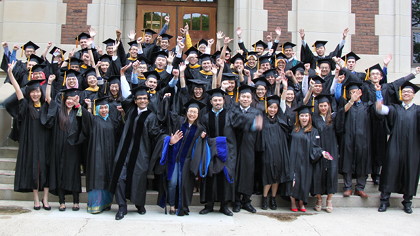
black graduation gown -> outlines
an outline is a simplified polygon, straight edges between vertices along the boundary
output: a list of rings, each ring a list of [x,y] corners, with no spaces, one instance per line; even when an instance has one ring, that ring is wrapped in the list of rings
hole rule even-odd
[[[48,112],[42,115],[42,123],[46,125],[47,127],[52,128],[52,136],[50,146],[50,151],[51,155],[50,160],[50,192],[55,195],[58,195],[58,190],[64,190],[65,194],[69,194],[73,192],[80,193],[81,191],[81,176],[80,172],[81,156],[81,147],[79,143],[79,135],[81,131],[81,121],[76,117],[78,109],[73,108],[68,115],[68,122],[66,130],[62,130],[59,123],[60,109],[61,109],[55,101],[51,101],[51,103],[48,107]]]
[[[320,137],[320,147],[324,150],[330,153],[334,160],[329,160],[322,158],[314,164],[313,171],[313,181],[311,191],[311,195],[322,194],[333,194],[337,192],[338,178],[339,148],[336,133],[342,130],[343,121],[344,115],[344,110],[342,109],[338,112],[332,114],[332,123],[328,125],[321,116],[317,114],[313,116],[313,123],[314,127],[318,130]]]
[[[126,113],[125,118],[125,123],[122,135],[115,155],[112,175],[112,179],[110,188],[110,192],[115,193],[116,188],[119,177],[124,166],[127,168],[126,187],[126,198],[130,199],[133,204],[144,207],[147,187],[147,174],[149,166],[149,162],[156,143],[161,132],[157,123],[156,115],[149,110],[145,111],[138,115],[137,107],[134,103],[131,95],[122,102],[122,107]]]
[[[340,166],[339,168],[341,173],[353,174],[359,177],[367,175],[371,173],[371,139],[372,141],[371,133],[372,117],[376,115],[374,108],[374,104],[370,102],[366,103],[362,101],[359,105],[356,101],[351,108],[346,112],[345,116],[344,131],[341,142],[341,157],[339,162]]]
[[[226,137],[227,143],[228,153],[226,161],[222,162],[218,157],[216,152],[212,153],[212,158],[206,178],[202,179],[200,189],[200,203],[215,202],[223,202],[234,201],[234,195],[235,193],[234,184],[229,182],[224,171],[225,168],[234,181],[233,176],[235,175],[236,157],[236,139],[231,126],[229,126],[229,110],[225,108],[216,116],[214,112],[210,110],[203,113],[200,120],[209,140],[214,140],[218,137]],[[210,142],[211,148],[213,151],[216,147],[214,142]]]
[[[237,157],[236,166],[235,183],[236,193],[238,193],[250,196],[253,192],[254,180],[255,150],[256,136],[257,132],[252,130],[251,130],[254,120],[257,115],[261,115],[261,111],[253,107],[249,107],[247,112],[243,113],[239,105],[237,105],[232,107],[230,111],[231,113],[230,125],[233,127],[236,138],[237,144]]]
[[[344,46],[340,47],[340,45],[338,44],[334,51],[331,52],[323,57],[321,57],[317,55],[315,56],[312,51],[309,47],[308,44],[304,44],[306,45],[302,45],[301,50],[301,61],[305,63],[309,63],[311,64],[311,68],[314,69],[318,66],[318,60],[325,59],[332,59],[332,57],[341,57],[342,51],[342,50]],[[335,63],[332,63],[331,68],[335,68]]]
[[[269,118],[268,116],[264,116],[264,120],[262,134],[262,182],[264,186],[266,185],[278,183],[284,183],[292,180],[292,176],[290,172],[290,161],[288,139],[288,126],[285,121],[276,115],[274,118]],[[280,193],[280,195],[285,196],[285,193]]]
[[[38,118],[33,119],[30,114],[30,106],[26,98],[19,100],[18,124],[19,122],[20,131],[19,148],[16,162],[14,186],[14,191],[21,192],[31,192],[34,190],[43,190],[43,188],[48,187],[48,176],[49,154],[48,149],[50,132],[45,126],[41,124],[40,117],[41,109],[45,109],[45,104],[43,104],[41,108],[37,109]]]
[[[112,112],[105,120],[98,115],[94,116],[86,110],[83,109],[82,117],[83,137],[87,139],[88,144],[86,179],[86,191],[88,192],[92,190],[108,190],[111,181],[111,177],[116,148],[116,136],[118,125],[117,117],[113,117]],[[113,109],[111,106],[109,110]]]
[[[290,196],[307,203],[308,197],[310,190],[312,181],[313,163],[319,160],[322,156],[322,150],[319,145],[320,139],[317,129],[313,127],[311,132],[305,133],[303,127],[297,132],[293,129],[291,136],[290,156],[291,164],[292,176],[294,176],[294,180],[291,184]]]
[[[379,189],[381,192],[392,193],[390,192],[415,196],[417,191],[420,174],[420,122],[420,107],[414,104],[408,109],[403,108],[402,105],[397,104],[389,106],[389,113],[387,116],[387,123],[391,129],[391,134],[389,140],[387,152],[385,160],[384,160]]]

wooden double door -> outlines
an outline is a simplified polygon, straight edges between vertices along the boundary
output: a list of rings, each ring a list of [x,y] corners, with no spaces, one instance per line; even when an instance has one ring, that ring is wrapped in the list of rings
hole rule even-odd
[[[169,28],[167,33],[175,37],[170,40],[170,48],[174,47],[176,43],[176,37],[180,35],[179,29],[187,24],[189,25],[189,32],[194,46],[200,39],[216,39],[216,21],[217,3],[212,1],[194,0],[175,1],[173,0],[162,0],[160,1],[137,1],[136,32],[141,32],[142,29],[148,28],[152,29],[158,33],[165,23],[165,16],[169,15],[170,19]]]

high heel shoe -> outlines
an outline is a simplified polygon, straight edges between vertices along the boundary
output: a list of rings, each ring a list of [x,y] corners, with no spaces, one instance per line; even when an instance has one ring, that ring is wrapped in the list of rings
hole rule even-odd
[[[320,210],[321,212],[322,206],[322,200],[317,200],[317,204],[315,205],[314,210],[319,212]]]
[[[332,213],[333,211],[332,200],[327,200],[327,205],[325,209],[326,212],[328,213]]]
[[[51,210],[51,206],[48,206],[48,207],[44,205],[44,202],[42,198],[42,202],[41,200],[43,209],[48,211]]]
[[[33,209],[36,210],[40,210],[41,208],[41,206],[34,206]]]

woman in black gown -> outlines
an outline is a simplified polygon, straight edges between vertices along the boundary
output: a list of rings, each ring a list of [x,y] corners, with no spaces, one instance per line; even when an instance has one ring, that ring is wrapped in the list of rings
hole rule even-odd
[[[44,191],[42,202],[43,207],[46,211],[51,209],[48,202],[49,185],[48,184],[48,144],[49,130],[40,122],[41,113],[41,109],[44,109],[44,95],[41,88],[40,80],[32,80],[27,83],[24,95],[12,72],[16,62],[13,62],[8,69],[8,75],[15,90],[19,105],[18,122],[20,129],[19,148],[16,163],[14,186],[14,191],[19,192],[33,192],[34,198],[34,210],[40,210],[40,204],[38,191]]]

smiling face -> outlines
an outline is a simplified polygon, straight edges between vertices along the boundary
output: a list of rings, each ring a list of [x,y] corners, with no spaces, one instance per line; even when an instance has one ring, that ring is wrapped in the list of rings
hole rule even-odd
[[[29,96],[33,103],[39,103],[41,98],[42,94],[40,87],[37,87],[37,88],[31,91],[30,90]]]
[[[120,89],[119,84],[115,83],[113,84],[111,84],[110,87],[110,91],[112,95],[116,97],[117,95],[118,97],[119,91]]]
[[[99,108],[99,115],[102,117],[106,117],[109,113],[109,107],[106,103],[105,105],[100,105]]]
[[[253,56],[251,56],[248,58],[247,65],[252,68],[256,66],[257,61],[255,57]]]
[[[190,54],[188,59],[190,64],[193,65],[197,64],[198,60],[198,58],[197,54],[193,53],[194,54]]]
[[[190,107],[189,109],[188,107],[187,114],[187,118],[189,123],[193,123],[197,120],[199,113],[199,112],[198,108],[194,107]]]
[[[295,94],[293,90],[287,90],[286,93],[286,102],[293,102],[294,98],[295,98]]]
[[[325,52],[325,47],[323,46],[318,47],[316,48],[316,52],[318,55],[319,56],[324,56]]]
[[[96,76],[92,75],[90,75],[89,77],[88,75],[87,82],[89,87],[93,88],[97,86],[97,81],[98,83]]]
[[[156,68],[160,69],[164,69],[167,65],[167,59],[164,57],[157,57],[155,61],[155,64]]]
[[[204,90],[203,92],[203,88],[199,87],[194,87],[193,91],[194,95],[195,98],[197,99],[202,98]]]
[[[68,88],[72,88],[76,87],[78,80],[77,82],[77,77],[67,77],[66,80],[66,84]]]
[[[267,107],[267,111],[269,116],[272,117],[273,117],[277,114],[278,110],[278,105],[276,103],[272,103],[271,105]]]
[[[321,72],[321,76],[323,77],[327,76],[330,72],[331,71],[330,66],[328,63],[322,63],[319,65]]]
[[[379,83],[382,79],[383,77],[381,72],[377,69],[374,69],[370,71],[369,75],[369,79],[370,79],[372,83]]]
[[[76,97],[77,96],[68,96],[65,101],[65,106],[66,104],[67,109],[71,109],[74,105],[76,105],[75,101]]]
[[[130,57],[135,58],[137,58],[138,51],[138,47],[136,46],[131,46],[129,50]]]
[[[202,61],[202,64],[201,65],[203,70],[207,72],[211,71],[212,66],[212,62],[209,60],[205,60],[207,61]]]
[[[88,47],[88,39],[81,39],[80,38],[79,43],[82,49],[84,49]]]
[[[100,66],[101,71],[105,73],[106,73],[110,65],[109,62],[102,62]]]
[[[407,88],[402,89],[402,101],[408,104],[409,102],[410,104],[413,99],[414,99],[415,95],[414,90],[410,88],[405,87]]]
[[[162,49],[168,49],[169,45],[169,40],[163,40],[162,38],[160,46]]]
[[[224,103],[224,99],[223,97],[215,96],[210,100],[212,106],[215,111],[220,111],[223,107]]]
[[[263,98],[266,94],[267,91],[265,87],[261,85],[257,86],[256,90],[256,94],[258,98]]]
[[[145,95],[138,95],[135,100],[135,103],[139,109],[145,109],[148,105],[149,103],[148,96],[147,94]]]
[[[323,102],[318,104],[319,112],[321,115],[325,116],[327,113],[329,109],[329,107],[330,107],[328,102]]]
[[[293,55],[293,49],[291,48],[287,48],[285,49],[284,50],[284,54],[289,60]]]
[[[310,114],[308,113],[301,113],[303,114],[299,114],[299,119],[300,125],[301,127],[305,127],[309,124],[310,118]]]
[[[24,51],[26,58],[30,57],[31,55],[35,53],[35,52],[34,48],[26,48]]]
[[[145,85],[149,88],[153,90],[155,90],[158,84],[158,82],[156,78],[150,77],[145,81]]]
[[[252,94],[248,92],[243,92],[245,93],[241,93],[238,100],[240,104],[243,108],[245,108],[249,107],[252,101]]]

